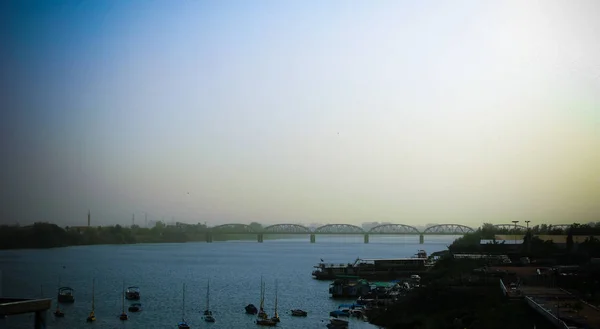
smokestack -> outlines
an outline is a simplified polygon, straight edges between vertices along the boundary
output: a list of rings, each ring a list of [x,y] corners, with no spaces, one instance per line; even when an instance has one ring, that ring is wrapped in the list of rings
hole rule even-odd
[[[90,227],[91,215],[90,211],[88,210],[87,226]]]

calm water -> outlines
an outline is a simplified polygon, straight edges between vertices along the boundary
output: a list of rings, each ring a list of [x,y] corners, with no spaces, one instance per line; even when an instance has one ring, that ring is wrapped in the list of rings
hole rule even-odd
[[[313,280],[311,276],[312,267],[322,258],[327,262],[349,263],[358,258],[406,257],[414,255],[418,249],[424,249],[429,253],[444,249],[457,237],[451,236],[426,236],[426,244],[418,245],[418,236],[398,237],[372,236],[369,244],[362,243],[362,236],[317,236],[317,242],[312,244],[305,238],[278,240],[267,240],[263,243],[248,241],[236,241],[204,243],[83,246],[43,250],[0,251],[0,269],[2,273],[2,291],[4,296],[55,298],[59,275],[62,283],[75,289],[75,304],[64,306],[65,318],[57,319],[48,311],[48,328],[175,328],[182,315],[182,283],[186,284],[185,318],[192,328],[257,328],[255,317],[244,313],[244,306],[250,303],[259,306],[260,280],[262,275],[266,284],[265,307],[270,316],[273,311],[276,279],[278,283],[278,302],[281,321],[278,328],[325,328],[329,312],[336,309],[343,301],[330,299],[328,293],[329,282]],[[121,322],[117,317],[121,310],[121,291],[124,280],[126,286],[140,285],[143,312],[131,313],[128,321]],[[33,328],[33,315],[22,315],[0,320],[0,328]],[[211,281],[211,308],[216,319],[216,323],[205,323],[200,312],[205,306],[207,279]],[[92,278],[96,279],[95,300],[97,321],[89,325],[85,320],[91,308]],[[305,318],[289,316],[289,309],[302,308],[310,314]],[[351,328],[375,328],[367,323],[352,319]]]

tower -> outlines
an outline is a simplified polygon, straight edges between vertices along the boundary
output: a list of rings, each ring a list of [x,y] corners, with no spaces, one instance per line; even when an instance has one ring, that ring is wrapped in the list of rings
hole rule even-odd
[[[88,210],[87,225],[89,227],[90,227],[91,215],[90,211]]]

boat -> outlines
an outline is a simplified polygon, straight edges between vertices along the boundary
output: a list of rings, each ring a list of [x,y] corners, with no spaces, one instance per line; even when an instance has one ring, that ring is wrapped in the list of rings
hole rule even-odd
[[[264,310],[264,297],[265,289],[263,280],[261,275],[261,289],[260,306],[258,314],[258,318],[261,319],[268,319],[268,315],[267,314]]]
[[[275,299],[274,314],[272,318],[271,316],[271,320],[278,323],[280,320],[278,313],[278,307],[277,309],[278,303],[278,293],[277,289],[278,285],[276,280],[275,289]]]
[[[183,285],[182,310],[182,318],[181,322],[178,323],[178,329],[189,329],[190,327],[185,320],[185,282]]]
[[[299,309],[295,309],[291,310],[291,315],[294,316],[307,316],[307,312],[303,310]]]
[[[255,305],[251,304],[247,304],[249,305],[245,306],[245,310],[247,314],[257,314],[258,312],[258,310]]]
[[[140,298],[140,291],[139,287],[135,286],[130,286],[132,287],[128,287],[126,291],[126,299],[131,300],[139,300]]]
[[[338,278],[331,283],[329,288],[329,292],[332,298],[356,298],[367,295],[371,290],[370,284],[365,280],[355,276],[346,276]]]
[[[215,319],[212,314],[212,311],[210,311],[210,281],[208,281],[207,286],[206,305],[206,309],[204,312],[204,318],[205,322],[215,322]]]
[[[330,322],[331,323],[327,324],[327,328],[333,329],[337,329],[348,328],[349,323],[348,321],[334,318],[335,319],[330,319]]]
[[[59,305],[60,304],[57,299],[57,305],[56,309],[53,313],[55,317],[64,317],[65,313],[60,310]],[[59,280],[58,284],[59,288],[59,294],[57,295],[60,295],[60,277]],[[72,297],[72,294],[71,295]]]
[[[72,288],[68,287],[64,286],[66,287],[60,287],[58,290],[57,299],[58,303],[74,303],[74,293],[73,295],[74,290]]]
[[[314,266],[315,270],[312,273],[313,278],[319,280],[333,280],[341,276],[359,276],[360,278],[373,280],[378,279],[384,280],[397,278],[413,274],[419,274],[427,272],[432,266],[431,262],[428,260],[427,253],[423,250],[419,250],[414,257],[382,259],[365,259],[357,258],[353,263],[339,264],[321,262]]]
[[[129,311],[132,312],[138,312],[142,311],[142,304],[140,303],[132,303],[128,308]]]
[[[95,310],[95,300],[94,296],[95,290],[94,292],[95,284],[95,279],[93,280],[92,289],[92,309],[86,320],[88,322],[92,322],[96,321]]]
[[[255,321],[257,325],[266,326],[276,326],[277,322],[272,319],[269,319],[267,314],[264,310],[264,291],[265,293],[264,283],[261,276],[261,291],[260,308],[257,317],[259,318]]]
[[[128,320],[128,316],[126,312],[125,311],[124,303],[125,299],[126,292],[125,291],[124,283],[123,282],[123,287],[121,296],[122,302],[122,312],[119,316],[119,319],[122,321]]]

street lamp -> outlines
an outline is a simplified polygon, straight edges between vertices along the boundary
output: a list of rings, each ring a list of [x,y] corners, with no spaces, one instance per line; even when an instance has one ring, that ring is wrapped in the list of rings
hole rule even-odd
[[[530,220],[526,220],[525,222],[526,222],[527,231],[529,227]]]
[[[516,246],[516,241],[517,233],[516,235],[517,229],[517,223],[520,221],[515,220],[511,221],[513,222],[515,226],[514,233],[514,243]]]

